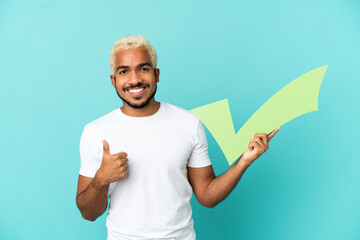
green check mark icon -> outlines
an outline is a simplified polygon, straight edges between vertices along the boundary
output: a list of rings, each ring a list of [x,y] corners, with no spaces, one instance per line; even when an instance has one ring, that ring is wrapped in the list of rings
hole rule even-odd
[[[327,65],[308,72],[294,80],[280,90],[261,106],[246,122],[236,134],[235,131],[228,102],[226,99],[200,107],[190,110],[200,119],[210,132],[219,145],[230,165],[236,161],[247,149],[248,143],[256,133],[269,133],[278,127],[288,122],[297,117],[306,113],[318,110],[318,97],[321,84],[324,76],[327,69]]]

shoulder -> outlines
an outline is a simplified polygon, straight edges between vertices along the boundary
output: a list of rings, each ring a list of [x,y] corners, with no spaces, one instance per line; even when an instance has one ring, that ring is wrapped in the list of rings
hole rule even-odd
[[[200,120],[199,119],[195,114],[188,110],[186,110],[180,107],[167,103],[162,103],[165,107],[165,111],[171,116],[175,117],[182,120],[183,121],[189,122],[193,122],[197,124]]]
[[[84,131],[95,131],[100,130],[105,127],[110,125],[117,119],[118,115],[117,113],[118,109],[116,109],[99,118],[90,122],[84,126]]]
[[[195,114],[190,111],[168,103],[163,104],[165,105],[164,109],[166,113],[168,119],[170,124],[174,126],[179,130],[188,133],[192,135],[196,133],[199,125],[201,125],[201,121],[199,119]]]

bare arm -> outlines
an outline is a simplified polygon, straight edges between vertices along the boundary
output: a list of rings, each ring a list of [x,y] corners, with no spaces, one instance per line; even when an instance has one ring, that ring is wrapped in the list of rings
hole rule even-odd
[[[239,160],[231,166],[231,168],[221,175],[217,177],[215,175],[213,169],[211,165],[206,167],[200,168],[194,168],[188,167],[188,172],[189,180],[193,188],[195,194],[200,204],[209,208],[213,208],[227,197],[235,187],[239,181],[249,165],[246,164]]]
[[[201,168],[194,168],[188,167],[188,175],[190,183],[192,186],[196,197],[201,205],[212,208],[225,199],[235,187],[248,167],[268,149],[268,143],[280,128],[278,128],[268,135],[264,134],[256,134],[249,144],[249,149],[223,174],[217,177],[215,175],[212,166],[209,166]]]
[[[96,173],[94,178],[84,177],[86,176],[79,175],[77,192],[76,201],[78,207],[83,217],[84,218],[91,221],[95,221],[100,215],[104,213],[107,207],[108,201],[108,191],[110,183],[120,180],[127,176],[128,170],[128,163],[127,154],[123,152],[118,153],[114,154],[110,154],[109,146],[107,142],[103,140],[103,156],[101,165],[99,169]]]
[[[107,197],[108,192],[109,184],[105,185],[101,185],[96,178],[90,178],[80,175],[79,176],[78,183],[78,187],[76,201],[78,207],[83,217],[88,220],[93,221],[97,219],[100,215],[104,213],[107,207],[108,200]]]

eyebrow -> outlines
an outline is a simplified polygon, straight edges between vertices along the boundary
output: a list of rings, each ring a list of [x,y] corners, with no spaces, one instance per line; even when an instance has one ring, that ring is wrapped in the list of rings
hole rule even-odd
[[[151,67],[153,66],[151,64],[146,62],[146,63],[139,64],[138,67],[148,66]]]
[[[126,69],[131,68],[129,66],[125,65],[120,65],[122,66],[118,66],[116,69],[116,72],[121,69],[124,68]],[[140,67],[147,66],[152,67],[152,65],[150,63],[146,62],[144,63],[142,63],[137,66],[139,68]]]
[[[124,68],[129,68],[129,66],[123,65],[122,66],[118,66],[116,69],[116,72],[121,69]]]

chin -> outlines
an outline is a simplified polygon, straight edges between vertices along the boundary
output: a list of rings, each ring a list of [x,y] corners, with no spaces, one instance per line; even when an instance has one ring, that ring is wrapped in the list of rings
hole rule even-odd
[[[140,103],[142,104],[127,104],[131,107],[137,109],[141,109],[147,106],[149,104],[145,103]]]
[[[147,99],[141,102],[131,102],[124,99],[123,98],[123,102],[127,104],[129,106],[136,109],[141,109],[147,106],[152,98],[148,98],[150,99]]]

